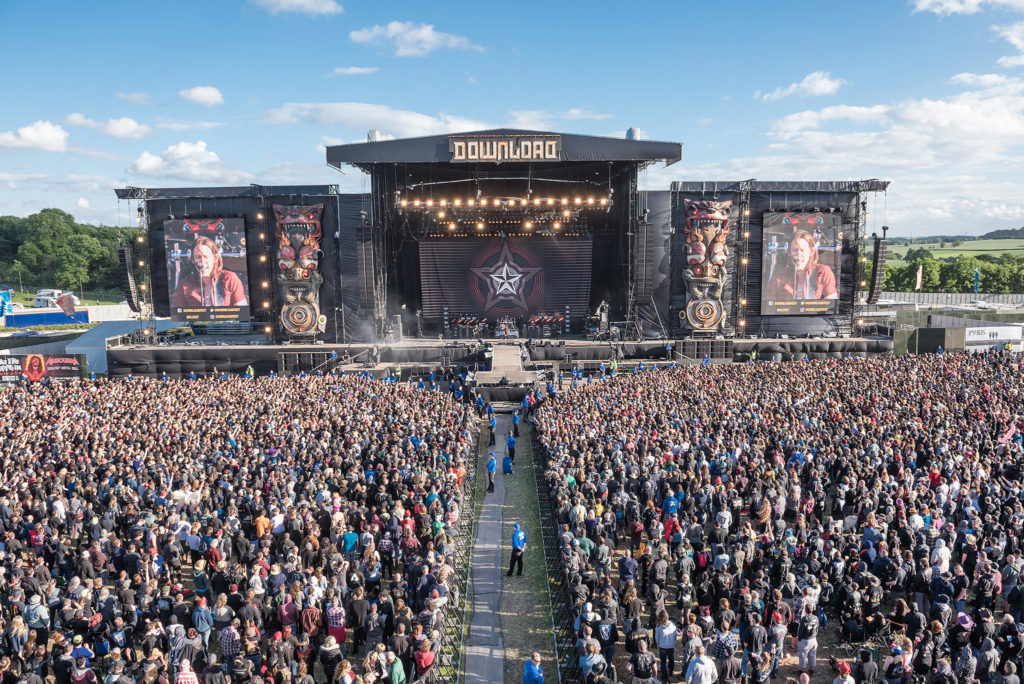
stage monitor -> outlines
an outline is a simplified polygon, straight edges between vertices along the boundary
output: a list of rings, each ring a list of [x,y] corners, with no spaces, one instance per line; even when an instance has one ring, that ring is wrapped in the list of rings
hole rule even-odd
[[[447,307],[449,316],[472,315],[487,317],[492,321],[499,316],[522,316],[537,313],[565,313],[568,306],[570,318],[585,316],[590,305],[592,242],[590,237],[537,236],[526,238],[463,238],[426,240],[419,244],[422,303],[423,318],[442,318]]]
[[[219,219],[190,219],[166,220],[164,226],[171,319],[178,321],[249,321],[248,281],[244,221],[240,219]]]
[[[770,212],[764,214],[763,226],[762,283],[761,315],[828,315],[836,313],[839,294],[841,251],[843,237],[841,214],[813,212]]]

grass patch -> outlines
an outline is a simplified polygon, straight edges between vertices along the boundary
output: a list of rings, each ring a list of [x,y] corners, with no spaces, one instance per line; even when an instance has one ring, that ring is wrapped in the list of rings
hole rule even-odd
[[[504,477],[505,491],[503,535],[503,561],[506,572],[511,546],[512,522],[518,522],[528,536],[522,576],[505,577],[499,608],[507,667],[506,682],[521,682],[523,665],[533,650],[540,653],[546,680],[557,680],[554,644],[548,595],[548,581],[545,565],[532,452],[532,434],[530,428],[521,425],[517,448],[516,474]]]

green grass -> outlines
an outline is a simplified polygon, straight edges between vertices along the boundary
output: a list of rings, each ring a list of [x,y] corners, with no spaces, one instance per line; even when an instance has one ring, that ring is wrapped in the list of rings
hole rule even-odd
[[[979,240],[962,241],[959,247],[952,247],[948,241],[943,249],[936,243],[905,245],[889,248],[886,263],[896,264],[911,249],[926,249],[937,259],[941,259],[960,256],[975,256],[986,253],[998,256],[1004,253],[1009,253],[1019,257],[1024,257],[1024,239],[987,239]]]
[[[517,448],[516,472],[514,476],[504,476],[505,498],[503,513],[503,562],[507,563],[511,548],[512,523],[517,521],[527,534],[527,547],[524,555],[523,576],[505,577],[499,608],[506,659],[506,682],[517,682],[521,680],[523,664],[532,651],[538,651],[542,659],[542,667],[548,681],[557,680],[554,644],[548,595],[548,581],[545,564],[535,477],[533,468],[532,437],[530,428],[521,425]]]

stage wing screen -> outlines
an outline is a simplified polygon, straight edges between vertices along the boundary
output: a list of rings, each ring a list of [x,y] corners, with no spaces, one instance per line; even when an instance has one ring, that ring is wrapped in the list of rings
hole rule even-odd
[[[447,305],[449,316],[476,315],[493,319],[497,316],[521,316],[539,312],[564,313],[568,306],[570,318],[587,315],[591,285],[592,240],[588,237],[567,238],[539,236],[528,238],[474,238],[427,240],[419,244],[422,302],[422,313],[425,318],[441,318]]]
[[[244,221],[240,219],[219,219],[204,219],[169,220],[164,223],[171,319],[182,321],[210,321],[221,320],[248,321],[250,316]]]
[[[762,284],[761,315],[826,315],[836,313],[839,292],[842,234],[841,214],[829,213],[793,213],[775,212],[765,214],[763,225]]]

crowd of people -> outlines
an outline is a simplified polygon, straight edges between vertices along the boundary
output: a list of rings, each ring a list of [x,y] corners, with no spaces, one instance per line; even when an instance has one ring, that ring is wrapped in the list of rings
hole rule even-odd
[[[296,378],[133,379],[0,386],[0,631],[0,684],[76,684],[173,684],[405,683],[428,675],[435,663],[445,614],[463,601],[454,574],[462,508],[476,451],[473,408],[452,394],[407,383],[330,375]]]
[[[586,683],[605,684],[612,681],[763,684],[787,675],[845,684],[1018,684],[1024,641],[1024,453],[1021,436],[1024,425],[1024,358],[1005,351],[678,368],[574,379],[565,392],[552,391],[533,416],[558,529],[564,585],[575,608],[578,662]],[[830,656],[818,658],[819,643]]]

